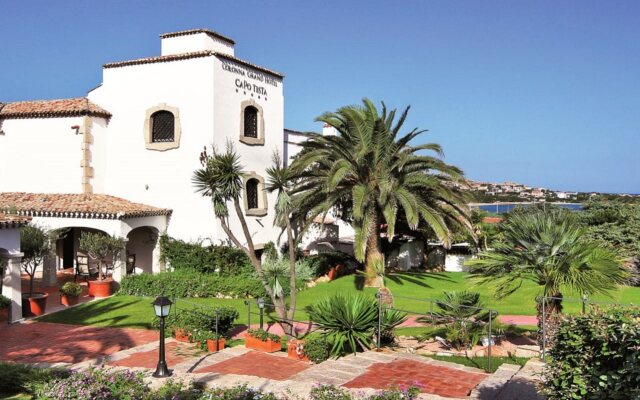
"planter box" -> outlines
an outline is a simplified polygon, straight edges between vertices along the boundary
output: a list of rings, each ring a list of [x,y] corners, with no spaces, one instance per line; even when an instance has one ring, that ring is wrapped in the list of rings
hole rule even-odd
[[[309,360],[304,351],[304,341],[298,340],[292,340],[287,343],[288,358],[296,360],[305,361],[309,361]]]
[[[60,294],[60,303],[65,306],[67,307],[71,306],[76,305],[79,303],[79,296],[73,296],[62,294]]]
[[[225,348],[225,338],[222,338],[218,339],[218,349],[216,349],[216,340],[214,339],[207,339],[206,344],[207,342],[207,347],[208,351],[213,353],[214,352],[222,350]]]
[[[8,323],[9,319],[9,311],[10,307],[8,307],[0,309],[0,325]]]
[[[112,279],[107,279],[100,281],[101,280],[88,281],[88,290],[89,296],[94,297],[107,297],[111,296],[112,292],[111,287]]]
[[[245,334],[245,347],[269,353],[280,351],[282,347],[280,342],[275,342],[270,339],[263,341],[247,334]]]
[[[175,330],[174,335],[176,340],[180,342],[191,342],[191,333],[183,329],[179,328]]]
[[[23,294],[22,301],[22,309],[23,317],[27,317],[40,316],[44,314],[46,309],[47,300],[49,295],[46,293],[33,292],[32,297],[28,297],[28,294]]]

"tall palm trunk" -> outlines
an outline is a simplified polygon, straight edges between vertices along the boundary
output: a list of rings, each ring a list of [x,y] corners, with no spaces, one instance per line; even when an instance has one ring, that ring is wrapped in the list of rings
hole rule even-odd
[[[562,311],[562,294],[559,292],[555,292],[549,294],[544,297],[538,297],[536,306],[537,310],[538,342],[539,346],[543,344],[543,336],[546,347],[550,347],[553,343],[558,323],[558,319]]]
[[[290,302],[289,307],[288,318],[293,324],[293,319],[295,314],[295,310],[297,298],[296,276],[295,271],[295,263],[296,263],[293,231],[289,215],[285,215],[286,222],[287,236],[289,248],[290,274]],[[293,326],[292,328],[292,334],[293,332]]]
[[[382,274],[384,271],[384,256],[381,251],[380,230],[379,217],[376,215],[373,219],[372,224],[373,228],[369,233],[367,237],[367,245],[365,259],[366,259],[365,272],[365,287],[384,287],[384,280]],[[382,267],[382,271],[378,270]]]

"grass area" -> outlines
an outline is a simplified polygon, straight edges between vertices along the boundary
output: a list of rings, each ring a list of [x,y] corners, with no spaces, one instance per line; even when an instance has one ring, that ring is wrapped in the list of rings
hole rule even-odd
[[[386,279],[386,284],[393,294],[395,307],[406,311],[411,314],[428,313],[433,305],[429,302],[416,299],[433,299],[441,297],[443,291],[475,290],[479,292],[486,305],[505,315],[536,315],[535,298],[539,291],[538,287],[530,283],[524,283],[520,290],[504,300],[496,300],[493,296],[493,289],[491,285],[476,286],[466,279],[467,274],[463,273],[447,272],[449,273],[391,274]],[[115,296],[110,298],[83,304],[76,307],[42,317],[40,321],[115,327],[150,328],[155,317],[151,305],[153,299],[130,296]],[[298,293],[296,320],[305,321],[308,317],[303,308],[324,297],[340,293],[360,292],[372,297],[377,293],[375,288],[361,288],[359,277],[351,275],[326,283],[322,283]],[[235,308],[241,314],[236,323],[247,324],[247,307],[242,299],[226,299],[194,298],[187,301],[178,301],[177,308],[204,306],[227,306]],[[593,300],[640,304],[640,287],[625,287],[617,291],[612,298],[600,297]],[[563,304],[567,313],[578,313],[581,307],[580,303],[567,300]],[[257,309],[253,301],[251,323],[258,323]],[[566,292],[564,297],[571,297],[570,293]],[[272,321],[268,314],[265,321]]]
[[[521,366],[525,365],[529,358],[517,357],[492,357],[491,362],[491,371],[487,370],[488,366],[488,358],[484,357],[475,357],[471,358],[463,356],[443,356],[429,355],[424,357],[426,357],[434,359],[463,365],[484,370],[492,373],[496,371],[501,364],[513,364]]]

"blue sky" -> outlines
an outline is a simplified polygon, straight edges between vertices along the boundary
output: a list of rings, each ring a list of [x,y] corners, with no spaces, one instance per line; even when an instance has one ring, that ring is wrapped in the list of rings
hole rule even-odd
[[[299,130],[319,130],[315,117],[340,106],[359,102],[365,96],[393,107],[413,106],[406,126],[430,129],[424,140],[443,144],[447,161],[463,168],[470,179],[496,181],[513,180],[532,185],[569,190],[640,193],[640,23],[640,2],[634,1],[416,1],[198,1],[3,1],[0,8],[0,101],[78,97],[100,83],[102,63],[160,54],[160,33],[199,27],[210,28],[236,40],[236,56],[285,73],[285,126]]]

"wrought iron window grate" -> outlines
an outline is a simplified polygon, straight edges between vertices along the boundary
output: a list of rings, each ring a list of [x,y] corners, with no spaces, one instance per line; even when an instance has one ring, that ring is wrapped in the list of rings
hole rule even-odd
[[[152,123],[152,142],[174,142],[174,128],[175,120],[174,116],[171,112],[167,111],[159,111],[151,115]]]
[[[255,179],[251,179],[247,181],[246,187],[247,199],[247,203],[248,209],[258,209],[258,181]]]
[[[257,138],[258,136],[258,111],[255,107],[251,106],[247,106],[244,111],[244,137]]]

